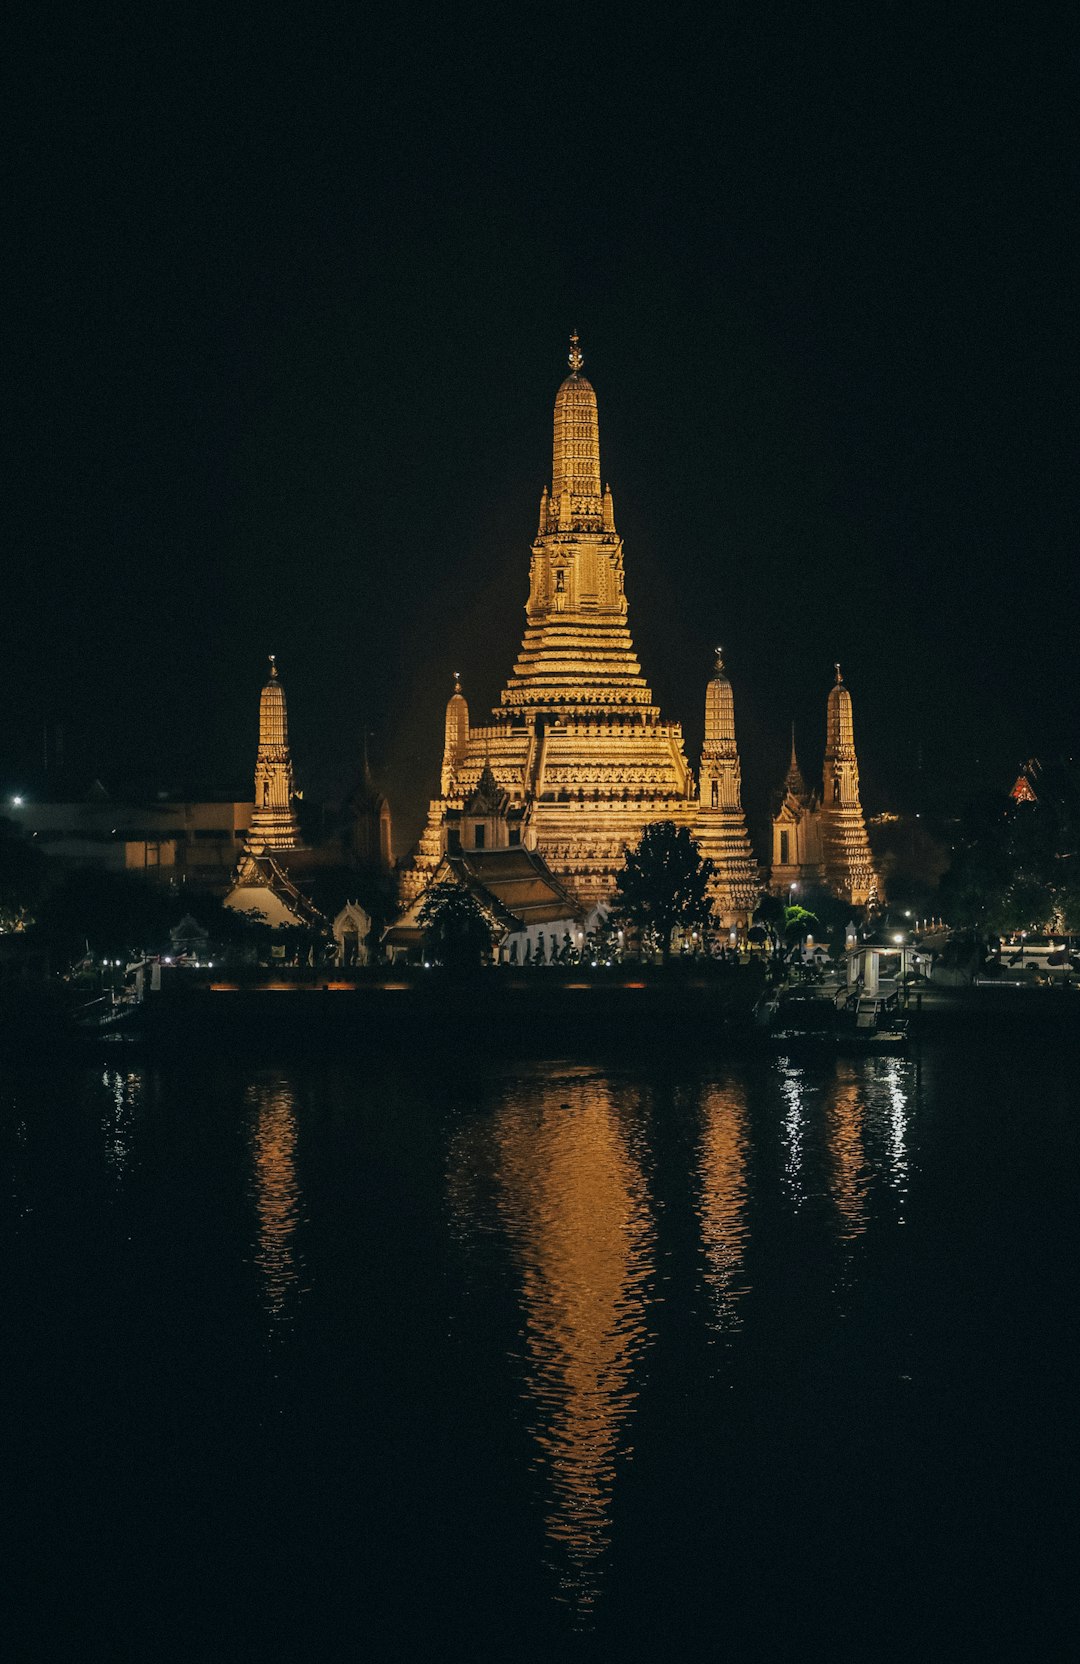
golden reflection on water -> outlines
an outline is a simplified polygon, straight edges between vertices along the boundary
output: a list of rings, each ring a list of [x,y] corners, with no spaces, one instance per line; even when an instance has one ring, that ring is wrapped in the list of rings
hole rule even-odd
[[[861,1078],[846,1073],[838,1075],[828,1102],[826,1122],[831,1192],[838,1216],[839,1234],[842,1241],[852,1241],[862,1235],[866,1228],[869,1178],[866,1162],[863,1133],[864,1107]]]
[[[294,1091],[286,1081],[252,1085],[247,1096],[255,1111],[252,1139],[252,1175],[257,1224],[255,1263],[259,1271],[264,1309],[274,1328],[291,1322],[299,1285],[300,1265],[295,1239],[302,1212],[302,1196],[296,1167],[297,1127]]]
[[[747,1290],[743,1268],[748,1234],[747,1213],[747,1182],[748,1148],[746,1095],[742,1086],[734,1085],[708,1090],[702,1104],[702,1126],[699,1155],[698,1203],[711,1327],[722,1333],[732,1333],[740,1327],[739,1302]]]
[[[469,1129],[487,1144],[497,1217],[509,1242],[520,1278],[523,1387],[546,1494],[545,1530],[553,1550],[561,1597],[586,1614],[595,1600],[600,1563],[609,1544],[617,1459],[630,1451],[624,1434],[637,1394],[635,1371],[648,1337],[646,1308],[654,1267],[655,1235],[640,1158],[606,1081],[565,1076],[550,1082],[527,1083],[486,1122]],[[459,1146],[457,1156],[475,1167],[480,1151]],[[459,1176],[451,1188],[459,1207],[469,1193]]]

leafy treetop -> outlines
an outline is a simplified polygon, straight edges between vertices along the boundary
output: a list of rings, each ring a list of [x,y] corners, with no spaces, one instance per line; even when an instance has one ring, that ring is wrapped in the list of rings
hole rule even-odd
[[[677,926],[690,927],[709,923],[714,908],[708,891],[714,874],[713,862],[702,855],[689,829],[666,820],[647,825],[636,848],[627,851],[624,864],[616,879],[616,911],[641,931],[653,930],[659,938],[665,965],[670,957],[672,932]]]

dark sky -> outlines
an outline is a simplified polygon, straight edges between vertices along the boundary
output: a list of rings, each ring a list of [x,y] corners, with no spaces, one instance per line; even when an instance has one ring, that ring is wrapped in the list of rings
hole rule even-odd
[[[461,669],[475,711],[495,701],[519,642],[539,491],[550,475],[550,411],[575,326],[600,404],[602,459],[625,544],[632,628],[649,681],[696,748],[713,642],[726,647],[751,800],[784,770],[788,721],[798,720],[806,766],[819,762],[831,662],[839,656],[853,692],[866,798],[872,808],[1002,779],[1025,756],[1071,750],[1077,733],[1076,418],[1076,58],[1051,9],[864,7],[724,6],[562,15],[548,7],[374,10],[369,7],[116,9],[106,25],[61,8],[28,16],[9,64],[3,530],[7,623],[0,770],[10,789],[39,765],[43,721],[62,722],[74,767],[151,772],[168,781],[249,778],[266,651],[279,654],[300,775],[324,791],[355,763],[362,724],[403,825],[436,776],[450,671]]]

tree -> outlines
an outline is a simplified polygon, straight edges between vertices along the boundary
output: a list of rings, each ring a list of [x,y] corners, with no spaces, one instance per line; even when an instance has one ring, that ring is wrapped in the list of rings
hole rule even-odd
[[[778,934],[782,933],[785,922],[785,905],[781,898],[766,891],[759,897],[753,913],[753,923],[768,930],[773,930]]]
[[[798,905],[789,905],[784,907],[784,939],[791,945],[801,943],[819,922],[817,914]]]
[[[985,799],[970,806],[961,827],[952,865],[941,884],[942,909],[953,924],[995,933],[1074,929],[1080,922],[1080,889],[1075,872],[1080,864],[1080,827],[1074,806],[1066,799],[1017,804],[1001,797]]]
[[[424,936],[425,955],[449,970],[458,972],[475,970],[490,953],[493,933],[492,921],[472,895],[458,883],[447,880],[432,887],[425,895],[418,914],[418,922]]]
[[[88,945],[95,954],[117,957],[146,952],[160,952],[168,942],[169,927],[177,920],[177,905],[164,890],[142,878],[125,873],[86,868],[68,873],[43,897],[38,909],[38,923],[51,939],[60,956],[70,963],[80,957]]]
[[[623,867],[616,877],[616,910],[640,931],[653,931],[659,937],[664,965],[670,960],[672,931],[678,926],[688,927],[707,924],[713,915],[709,887],[714,874],[713,863],[702,855],[688,828],[663,820],[646,827],[636,848],[627,851]]]
[[[23,930],[34,922],[34,915],[46,882],[47,864],[39,849],[9,820],[0,818],[0,932]]]

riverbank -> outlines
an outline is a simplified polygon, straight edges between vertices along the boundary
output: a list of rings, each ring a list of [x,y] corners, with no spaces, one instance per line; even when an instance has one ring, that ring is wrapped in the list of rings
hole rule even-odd
[[[121,1049],[275,1052],[431,1045],[558,1054],[581,1044],[638,1052],[658,1046],[737,1050],[762,1041],[754,1012],[766,985],[761,966],[711,967],[705,974],[679,963],[667,969],[635,967],[598,975],[576,969],[521,973],[489,968],[474,976],[452,979],[438,973],[365,975],[354,979],[304,972],[238,981],[193,980],[147,996],[139,1006],[119,1007],[106,1023],[83,1021],[51,991],[5,997],[0,1006],[0,1047],[7,1056],[59,1052],[111,1053]],[[1072,1032],[1080,1026],[1080,990],[1069,987],[1026,988],[1004,985],[960,989],[927,987],[907,1007],[912,1042],[961,1031]]]

